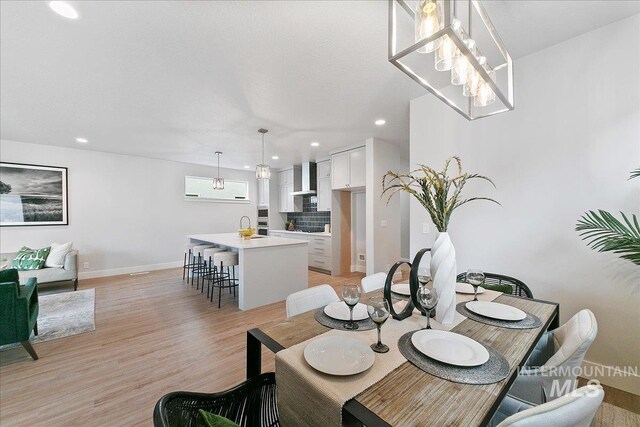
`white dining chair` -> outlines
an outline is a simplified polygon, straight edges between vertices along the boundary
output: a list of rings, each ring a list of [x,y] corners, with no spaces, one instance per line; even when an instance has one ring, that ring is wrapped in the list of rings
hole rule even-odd
[[[361,287],[363,292],[366,293],[374,291],[383,288],[386,282],[387,274],[380,272],[381,273],[376,273],[365,277],[361,279]]]
[[[331,303],[341,301],[334,289],[329,284],[324,284],[290,294],[286,299],[286,312],[287,318],[312,310],[319,308]]]
[[[520,372],[508,394],[532,404],[540,404],[557,398],[562,395],[575,389],[577,382],[576,375],[587,351],[593,342],[597,334],[597,323],[594,315],[589,309],[583,309],[577,313],[566,323],[554,330],[544,334],[536,346],[524,367]]]
[[[604,391],[600,385],[586,385],[553,401],[539,405],[533,406],[514,398],[508,396],[504,399],[490,423],[490,427],[537,427],[542,426],[565,427],[589,427],[604,397]]]

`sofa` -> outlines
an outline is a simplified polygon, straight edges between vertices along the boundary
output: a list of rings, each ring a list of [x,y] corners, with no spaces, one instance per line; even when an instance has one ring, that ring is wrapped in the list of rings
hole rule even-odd
[[[35,278],[28,279],[23,287],[21,286],[17,270],[13,269],[0,270],[0,345],[5,345],[20,342],[34,360],[39,359],[30,341],[31,332],[38,336],[37,322],[39,310],[37,282]]]
[[[66,254],[63,268],[46,267],[36,270],[31,270],[19,271],[19,278],[21,283],[26,283],[28,279],[33,278],[37,279],[38,286],[54,283],[68,282],[72,282],[74,287],[74,291],[77,290],[78,282],[78,251],[72,250]],[[11,261],[15,258],[16,253],[10,254],[2,254],[2,259],[8,264],[6,268],[11,268]]]

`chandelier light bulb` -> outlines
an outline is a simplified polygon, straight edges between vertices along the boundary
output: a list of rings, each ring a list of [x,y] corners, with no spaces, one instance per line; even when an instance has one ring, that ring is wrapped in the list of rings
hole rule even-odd
[[[469,67],[467,75],[467,79],[463,88],[463,95],[466,97],[474,97],[477,93],[478,87],[482,79],[479,73],[475,69],[474,67]],[[481,66],[484,66],[486,63],[486,58],[483,56],[477,58]]]
[[[468,71],[471,66],[468,60],[464,54],[459,50],[457,50],[453,60],[453,65],[451,69],[451,83],[454,85],[464,85],[467,79]],[[475,40],[468,38],[465,39],[463,35],[464,43],[475,56]]]
[[[442,11],[442,6],[438,0],[419,0],[415,13],[415,41],[418,42],[426,38],[430,37],[441,29],[443,20]],[[432,52],[440,47],[442,41],[441,38],[429,43],[417,50],[420,53],[427,53]]]

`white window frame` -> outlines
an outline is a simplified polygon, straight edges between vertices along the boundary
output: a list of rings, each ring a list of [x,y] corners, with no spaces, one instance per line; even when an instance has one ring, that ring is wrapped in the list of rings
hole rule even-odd
[[[228,182],[241,183],[245,184],[246,188],[246,199],[231,199],[219,198],[197,197],[187,196],[186,188],[187,184],[187,180],[190,178],[197,179],[210,180],[213,186],[213,177],[208,177],[185,175],[183,190],[183,196],[185,201],[196,202],[224,203],[246,204],[251,203],[250,194],[250,189],[249,182],[244,180],[230,179],[225,179],[225,184]]]

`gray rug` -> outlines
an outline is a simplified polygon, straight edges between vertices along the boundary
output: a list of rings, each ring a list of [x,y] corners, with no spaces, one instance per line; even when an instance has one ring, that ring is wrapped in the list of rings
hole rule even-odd
[[[32,344],[79,334],[95,330],[95,289],[91,289],[45,295],[39,295],[38,336],[31,335]],[[1,350],[21,345],[19,343],[0,347]]]

